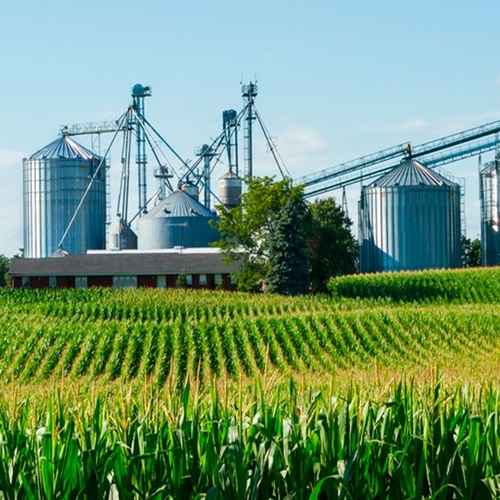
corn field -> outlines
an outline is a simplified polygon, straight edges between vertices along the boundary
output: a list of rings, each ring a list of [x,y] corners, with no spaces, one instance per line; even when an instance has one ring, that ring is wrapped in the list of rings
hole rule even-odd
[[[343,370],[377,367],[445,367],[458,361],[462,365],[472,367],[483,360],[492,360],[499,353],[500,309],[493,303],[460,303],[449,307],[439,302],[417,306],[413,303],[388,304],[386,300],[358,299],[303,298],[259,297],[226,293],[132,290],[122,292],[109,290],[69,291],[38,291],[3,292],[0,296],[0,381],[7,385],[13,379],[21,383],[39,383],[49,379],[64,377],[89,380],[146,380],[161,388],[167,379],[174,379],[180,389],[189,378],[208,384],[214,378],[236,379],[257,377],[277,371],[282,374],[299,373],[334,373]]]
[[[61,399],[57,392],[45,403],[3,398],[0,405],[0,488],[3,498],[238,498],[478,498],[497,498],[500,494],[500,423],[499,392],[488,387],[445,388],[440,383],[420,389],[409,383],[398,383],[374,399],[371,391],[354,387],[340,397],[327,390],[321,392],[301,391],[292,381],[275,385],[271,392],[258,385],[252,389],[241,389],[222,396],[212,387],[193,394],[188,384],[182,390],[160,397],[154,392],[117,394],[111,399],[84,397]]]
[[[500,388],[497,377],[500,366],[500,270],[487,270],[410,273],[339,278],[331,282],[332,296],[300,297],[255,296],[235,293],[179,290],[4,290],[0,292],[0,498],[493,498],[500,497]]]
[[[370,275],[354,275],[341,277],[331,280],[329,288],[333,295],[342,297],[359,298],[389,298],[393,300],[409,302],[422,301],[432,303],[440,302],[445,303],[454,302],[497,303],[500,292],[500,271],[495,268],[472,268],[468,269],[446,270],[433,270],[417,272],[385,273],[378,273]]]

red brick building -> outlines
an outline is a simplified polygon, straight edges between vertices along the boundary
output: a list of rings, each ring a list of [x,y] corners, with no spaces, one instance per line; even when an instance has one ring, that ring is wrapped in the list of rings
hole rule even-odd
[[[228,290],[236,290],[234,274],[239,268],[236,262],[226,264],[223,255],[210,249],[173,250],[148,252],[128,251],[106,252],[96,252],[85,254],[68,254],[63,256],[38,259],[11,259],[9,274],[13,288],[72,288],[111,287],[118,288],[129,287],[174,288],[181,274],[187,288],[208,289],[220,288]]]

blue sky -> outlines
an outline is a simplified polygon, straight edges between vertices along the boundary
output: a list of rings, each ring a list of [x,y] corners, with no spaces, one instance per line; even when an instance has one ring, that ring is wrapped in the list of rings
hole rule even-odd
[[[498,28],[500,1],[486,0],[474,3],[462,1],[378,2],[342,1],[200,1],[180,2],[153,0],[138,2],[112,0],[40,1],[22,0],[2,4],[0,39],[1,94],[2,98],[0,149],[1,253],[11,256],[22,244],[22,159],[57,137],[58,125],[116,119],[130,102],[130,89],[136,82],[153,86],[153,96],[147,100],[147,116],[184,158],[194,158],[193,149],[219,134],[223,109],[241,109],[240,83],[258,78],[259,94],[256,104],[293,178],[298,177],[407,141],[417,144],[500,119],[500,74]],[[445,166],[454,175],[467,177],[467,235],[475,238],[479,232],[479,215],[477,158]],[[275,173],[271,156],[264,144],[256,144],[255,175]],[[350,214],[354,219],[360,188],[354,185],[348,192]],[[112,172],[119,171],[119,155],[112,155]],[[116,187],[112,187],[112,201],[117,197]]]

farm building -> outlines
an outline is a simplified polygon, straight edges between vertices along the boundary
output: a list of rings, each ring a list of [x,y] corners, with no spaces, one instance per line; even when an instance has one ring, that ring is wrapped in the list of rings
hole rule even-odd
[[[106,287],[121,288],[125,287],[138,288],[142,287],[159,288],[174,288],[181,274],[185,279],[185,285],[190,288],[205,289],[222,288],[228,290],[236,289],[234,274],[238,268],[237,261],[226,265],[223,254],[209,249],[177,249],[149,252],[130,251],[112,252],[98,252],[83,254],[70,254],[60,253],[58,257],[53,257],[38,259],[12,259],[9,272],[13,288],[71,288]]]

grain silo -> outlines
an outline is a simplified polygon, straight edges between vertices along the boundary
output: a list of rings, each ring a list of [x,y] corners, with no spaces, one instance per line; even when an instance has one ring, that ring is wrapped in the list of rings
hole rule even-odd
[[[220,234],[210,223],[216,220],[215,214],[182,190],[177,190],[168,196],[138,220],[138,250],[145,250],[164,249],[178,247],[191,248],[208,247],[213,242],[219,240]]]
[[[481,219],[481,246],[482,264],[486,266],[496,266],[500,265],[500,210],[499,202],[500,198],[499,171],[499,159],[488,163],[481,167],[479,172],[480,176]]]
[[[461,226],[460,221],[460,189],[459,185],[428,169],[414,159],[407,159],[399,166],[375,181],[367,187],[363,187],[359,204],[360,244],[360,272],[394,271],[460,267]]]
[[[241,204],[242,184],[242,179],[231,170],[230,170],[219,179],[219,196],[220,200],[227,209],[233,208]]]
[[[126,221],[121,218],[119,218],[115,224],[115,225],[110,228],[109,235],[109,250],[115,251],[120,250],[137,249],[137,236]]]
[[[58,246],[88,187],[92,176],[96,177],[63,243],[64,249],[70,253],[84,253],[89,249],[104,249],[106,241],[106,192],[105,169],[99,167],[101,159],[66,135],[64,135],[23,160],[24,247],[26,258],[42,258],[51,256],[58,250]]]
[[[192,198],[198,201],[199,199],[199,191],[197,186],[192,182],[188,180],[186,181],[185,181],[181,184],[180,189],[187,194]]]

